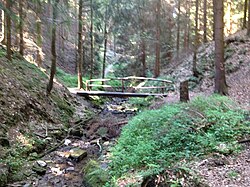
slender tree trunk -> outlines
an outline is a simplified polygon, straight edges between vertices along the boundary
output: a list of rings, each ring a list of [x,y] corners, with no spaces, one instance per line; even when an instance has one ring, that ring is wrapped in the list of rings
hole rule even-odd
[[[22,56],[24,55],[24,45],[23,30],[23,25],[24,21],[23,18],[24,20],[23,11],[23,0],[19,0],[19,20],[20,18],[19,23],[19,51]]]
[[[77,50],[78,42],[78,35],[76,34],[74,38],[74,40],[75,46],[74,44],[75,48],[75,60],[76,58],[75,63],[76,61],[75,66],[75,71],[77,74],[78,68],[78,48]],[[74,0],[74,9],[75,13],[77,12],[78,2],[78,0]],[[76,33],[79,29],[77,24],[76,24],[74,24],[75,29],[77,30]]]
[[[248,0],[248,24],[247,31],[247,35],[250,36],[250,0]]]
[[[37,64],[40,68],[42,64],[42,23],[40,18],[41,14],[41,3],[38,1],[36,5],[36,43],[38,47],[37,52],[37,60],[36,58]]]
[[[90,62],[91,60],[90,64],[91,62],[90,66],[91,65],[90,79],[92,79],[93,75],[94,58],[94,45],[93,41],[94,43],[93,36],[93,0],[91,0],[91,22],[90,29],[91,45],[91,57]]]
[[[8,13],[6,13],[6,20],[7,36],[7,59],[11,61],[12,60],[11,53],[12,53],[11,48],[11,21],[10,12]],[[6,6],[7,10],[11,11],[12,0],[6,0]]]
[[[146,77],[146,67],[147,69],[146,60],[146,43],[144,38],[141,38],[141,53],[140,57],[142,64],[143,67],[142,74],[143,77]]]
[[[214,15],[215,33],[215,93],[221,94],[222,95],[226,95],[228,94],[228,90],[226,82],[225,72],[224,61],[224,29],[223,31],[224,25],[223,19],[224,15],[224,9],[223,0],[213,0],[214,9],[215,11]]]
[[[51,56],[52,54],[51,60],[52,64],[51,65],[50,77],[49,82],[47,86],[47,94],[50,94],[53,87],[53,81],[56,71],[56,28],[57,10],[57,6],[59,2],[59,0],[55,0],[55,2],[52,9],[53,13],[52,24],[52,31],[51,48]]]
[[[79,16],[78,21],[79,19],[78,30],[79,28],[78,35],[78,66],[77,64],[78,68],[78,88],[81,89],[83,88],[82,73],[82,68],[83,54],[82,45],[83,47],[82,36],[82,31],[83,27],[82,25],[83,23],[82,16],[83,0],[79,0]]]
[[[180,0],[178,0],[178,8],[177,23],[177,37],[176,42],[177,40],[176,46],[177,54],[177,58],[179,58],[180,43],[180,3],[181,5]]]
[[[199,0],[196,0],[196,4],[195,7],[196,5],[195,20],[195,39],[194,46],[195,44],[194,49],[193,64],[192,70],[193,68],[193,75],[194,77],[198,77],[199,75],[197,68],[197,52],[199,43],[198,28],[198,21],[199,5]]]
[[[247,28],[247,10],[248,4],[248,0],[245,0],[244,3],[244,11],[243,24],[243,29]]]
[[[184,39],[183,46],[186,52],[187,50],[188,52],[189,46],[189,37],[190,33],[189,35],[190,29],[190,4],[189,0],[186,0],[185,6],[186,12],[185,26],[184,35]]]
[[[107,46],[108,37],[107,28],[107,24],[105,20],[104,31],[104,55],[103,60],[102,75],[103,80],[105,77],[105,72],[106,64],[106,60]]]
[[[5,30],[5,22],[4,24],[5,20],[4,15],[4,10],[1,10],[1,35],[0,42],[1,44],[4,40]]]
[[[203,19],[204,24],[203,33],[204,31],[203,36],[203,42],[206,43],[207,41],[207,0],[204,0],[203,10],[204,8],[203,12],[204,10]]]
[[[6,45],[7,45],[7,31],[8,33],[7,28],[7,14],[8,13],[4,12],[4,16],[5,14],[4,19],[4,23],[3,21],[4,27],[4,35],[3,38],[4,36],[2,43]],[[6,7],[6,1],[7,0],[3,1],[3,3]]]
[[[157,1],[156,10],[156,42],[155,51],[156,55],[155,64],[154,73],[154,77],[158,77],[160,74],[160,57],[161,47],[161,43],[160,39],[161,33],[160,23],[161,21],[160,17],[161,11],[161,0],[159,0]]]
[[[140,46],[139,44],[140,53],[139,58],[142,64],[142,76],[145,77],[146,77],[146,67],[147,69],[146,60],[146,49],[145,32],[146,24],[145,20],[146,22],[145,13],[141,11],[140,10],[140,15],[139,15],[141,19],[140,22]],[[143,0],[142,2],[142,6],[144,10],[146,7],[145,8],[145,3]]]

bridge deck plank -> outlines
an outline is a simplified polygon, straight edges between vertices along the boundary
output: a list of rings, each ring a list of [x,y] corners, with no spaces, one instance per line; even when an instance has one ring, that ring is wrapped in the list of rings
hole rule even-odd
[[[149,93],[136,93],[120,92],[112,92],[96,91],[89,91],[75,90],[70,90],[72,94],[73,93],[80,96],[104,96],[121,97],[139,97],[156,96],[167,96],[167,94],[163,94]]]

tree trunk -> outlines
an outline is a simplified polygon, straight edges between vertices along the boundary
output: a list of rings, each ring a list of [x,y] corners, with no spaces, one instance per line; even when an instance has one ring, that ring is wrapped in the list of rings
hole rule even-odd
[[[141,38],[141,51],[140,58],[142,65],[142,69],[143,67],[142,72],[142,76],[145,77],[146,77],[146,67],[147,69],[146,60],[146,43],[144,38]]]
[[[214,10],[215,10],[214,14],[215,34],[215,93],[221,94],[222,95],[226,95],[228,94],[228,90],[226,82],[225,72],[224,61],[224,29],[223,31],[224,25],[223,19],[224,15],[224,9],[223,0],[213,0]]]
[[[195,20],[195,37],[194,46],[195,44],[194,49],[193,64],[192,68],[193,72],[193,76],[196,77],[200,76],[199,75],[197,68],[197,52],[199,43],[198,28],[198,21],[199,5],[199,0],[196,0],[196,3],[195,7],[196,5]]]
[[[156,55],[155,64],[154,73],[154,77],[158,77],[160,74],[160,60],[161,44],[160,38],[161,34],[160,32],[161,30],[160,26],[161,18],[160,20],[161,8],[161,0],[159,0],[157,1],[156,10],[156,42],[155,51]]]
[[[90,59],[91,57],[90,61],[91,65],[90,63],[91,66],[90,79],[92,79],[93,75],[94,57],[94,45],[93,41],[94,43],[93,36],[93,0],[91,0],[91,16],[90,14],[91,18],[90,32],[91,42],[91,55]]]
[[[12,55],[11,46],[11,19],[10,12],[8,13],[6,13],[6,20],[7,36],[7,59],[11,61],[12,60],[11,53]],[[6,0],[6,6],[7,10],[11,11],[12,0]]]
[[[187,10],[186,13],[185,25],[184,34],[184,39],[183,46],[186,52],[187,51],[189,50],[189,44],[190,28],[190,4],[189,0],[186,0],[185,5],[185,9]]]
[[[19,0],[19,20],[20,18],[19,23],[19,51],[22,56],[24,55],[24,45],[23,30],[23,25],[24,21],[23,18],[24,20],[23,11],[23,0]]]
[[[180,100],[181,102],[185,102],[189,101],[189,91],[188,84],[188,80],[185,81],[180,83]]]
[[[37,60],[36,58],[37,64],[40,68],[42,64],[42,25],[40,17],[41,15],[41,3],[38,1],[36,5],[36,43],[38,47],[37,52]]]
[[[5,30],[5,26],[4,22],[5,22],[4,14],[4,10],[1,10],[1,35],[0,42],[1,44],[4,40]]]
[[[105,72],[106,64],[106,60],[107,46],[108,37],[107,28],[106,29],[107,25],[105,24],[107,24],[105,20],[104,33],[104,55],[103,60],[102,75],[103,80],[105,77]]]
[[[52,64],[51,65],[50,77],[49,82],[47,86],[47,94],[50,94],[53,87],[53,81],[56,71],[56,27],[57,11],[57,5],[59,2],[59,0],[55,0],[55,2],[53,6],[53,10],[51,11],[53,11],[52,26],[52,31],[51,48],[51,56],[52,54],[51,60]]]
[[[82,39],[82,33],[83,25],[82,27],[83,22],[82,17],[82,12],[83,0],[79,0],[79,18],[78,18],[79,23],[78,30],[79,28],[78,35],[78,66],[77,64],[78,70],[78,88],[81,89],[83,88],[82,73],[82,65],[83,57],[82,48],[83,44]]]
[[[244,11],[243,24],[243,29],[247,28],[247,12],[248,0],[245,0],[244,3]]]
[[[247,36],[250,36],[250,0],[248,2],[248,23],[247,32]]]
[[[207,41],[207,0],[204,0],[203,10],[204,8],[203,12],[204,10],[203,19],[204,24],[203,33],[204,31],[203,36],[203,42],[206,43]]]
[[[179,58],[180,43],[180,3],[181,5],[180,0],[178,0],[178,8],[177,23],[177,34],[176,45],[177,59]]]

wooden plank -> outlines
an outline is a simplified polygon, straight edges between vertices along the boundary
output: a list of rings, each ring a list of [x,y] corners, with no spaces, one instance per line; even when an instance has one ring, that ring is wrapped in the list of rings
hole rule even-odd
[[[75,92],[71,92],[80,96],[104,96],[121,97],[140,97],[157,96],[167,96],[167,94],[163,94],[147,93],[132,93],[122,92],[124,93],[120,92],[112,92],[96,91],[73,91]]]
[[[91,79],[87,81],[92,82],[102,82],[114,80],[130,80],[134,79],[141,80],[147,80],[156,81],[168,83],[174,83],[171,81],[162,79],[152,78],[142,77],[128,76],[130,77],[119,78],[121,77],[116,78],[104,79]]]

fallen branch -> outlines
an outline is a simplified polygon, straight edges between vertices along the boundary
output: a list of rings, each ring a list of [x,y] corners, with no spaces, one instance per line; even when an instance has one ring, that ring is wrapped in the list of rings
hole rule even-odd
[[[124,125],[128,123],[128,121],[122,121],[120,122],[119,122],[113,125],[117,126],[116,125],[118,126],[121,125]]]
[[[238,142],[239,144],[246,143],[250,142],[250,139],[246,139],[244,140],[239,140]]]

